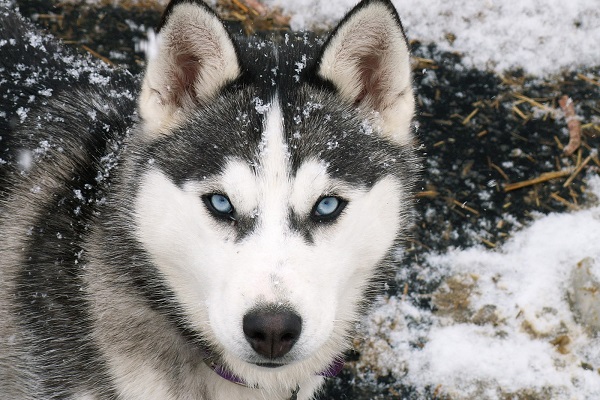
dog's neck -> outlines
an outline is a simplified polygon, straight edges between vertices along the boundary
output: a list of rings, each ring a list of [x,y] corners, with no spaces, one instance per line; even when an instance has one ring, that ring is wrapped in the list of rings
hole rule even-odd
[[[238,376],[218,362],[216,357],[209,350],[205,350],[206,355],[204,361],[214,372],[224,379],[239,385],[251,388],[258,389],[258,387],[246,383],[242,378]],[[341,359],[335,359],[326,369],[316,374],[323,377],[335,377],[340,373],[344,365],[344,361]],[[298,385],[291,393],[289,400],[296,400],[299,389]]]

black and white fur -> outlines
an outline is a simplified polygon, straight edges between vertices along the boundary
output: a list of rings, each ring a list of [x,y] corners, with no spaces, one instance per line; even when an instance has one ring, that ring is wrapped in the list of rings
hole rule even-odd
[[[289,399],[298,387],[297,399],[312,399],[325,379],[319,375],[349,347],[353,326],[393,265],[393,255],[411,225],[412,191],[418,169],[411,124],[414,108],[407,43],[397,14],[389,0],[366,0],[357,5],[324,41],[307,34],[293,34],[271,41],[236,37],[201,0],[175,0],[168,6],[138,94],[136,79],[123,71],[86,70],[85,74],[48,74],[23,87],[23,93],[52,93],[34,106],[26,104],[32,96],[19,96],[17,85],[1,81],[17,97],[1,96],[0,137],[0,278],[0,399],[164,399]],[[57,56],[61,46],[46,38],[41,43],[21,37],[31,27],[13,12],[0,9],[0,72],[5,79],[15,75],[25,60],[27,68],[69,70],[78,59]],[[207,358],[216,362],[246,383],[240,386],[220,377],[208,364]],[[14,122],[26,106],[31,108],[26,118]],[[94,74],[107,74],[110,79],[100,81]]]

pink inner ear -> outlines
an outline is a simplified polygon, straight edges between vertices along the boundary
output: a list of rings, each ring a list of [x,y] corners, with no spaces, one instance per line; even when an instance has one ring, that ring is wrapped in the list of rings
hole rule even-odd
[[[201,64],[201,60],[190,52],[182,52],[176,55],[174,62],[175,71],[173,71],[172,86],[169,90],[169,96],[171,101],[178,106],[182,106],[186,103],[195,101],[197,96],[195,85],[202,66]]]
[[[373,51],[372,53],[361,56],[358,66],[360,76],[360,80],[362,88],[360,93],[355,100],[355,105],[357,105],[364,100],[368,101],[372,107],[378,110],[382,103],[382,98],[384,89],[382,79],[382,70],[381,55],[377,54],[382,49],[378,49],[378,51]]]

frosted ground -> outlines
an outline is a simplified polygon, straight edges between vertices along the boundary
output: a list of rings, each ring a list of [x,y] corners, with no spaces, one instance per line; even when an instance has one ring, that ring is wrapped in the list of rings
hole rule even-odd
[[[596,0],[506,0],[393,0],[409,38],[438,44],[440,49],[462,53],[465,65],[480,68],[493,68],[500,71],[510,68],[521,67],[531,74],[544,74],[556,72],[564,68],[575,68],[579,66],[600,64],[600,3]],[[300,0],[296,1],[282,0],[265,0],[266,4],[281,7],[292,16],[291,24],[294,29],[331,26],[344,15],[346,10],[356,4],[356,0]]]
[[[600,64],[600,52],[597,47],[600,40],[600,5],[597,0],[424,0],[392,0],[399,13],[407,35],[411,39],[434,43],[442,50],[457,52],[462,55],[465,67],[488,68],[501,72],[507,69],[522,68],[529,74],[543,75],[584,66],[596,66]],[[291,29],[330,29],[358,0],[264,0],[261,2],[271,8],[280,7],[284,14],[291,16]],[[167,4],[169,0],[156,0],[161,4]],[[206,0],[211,4],[216,4],[218,0]],[[96,4],[100,0],[86,0]]]
[[[600,205],[576,212],[546,215],[516,233],[498,250],[487,250],[483,246],[450,250],[443,254],[429,254],[426,261],[429,267],[420,272],[430,279],[445,277],[445,281],[435,294],[436,313],[418,308],[396,297],[386,298],[365,323],[368,336],[377,339],[367,344],[366,355],[371,354],[373,364],[407,384],[423,389],[435,387],[439,394],[449,394],[453,398],[485,399],[508,398],[563,399],[600,399],[600,340],[597,336],[600,320],[600,302],[598,296],[600,278]],[[600,197],[600,178],[594,176],[588,180],[594,194]]]

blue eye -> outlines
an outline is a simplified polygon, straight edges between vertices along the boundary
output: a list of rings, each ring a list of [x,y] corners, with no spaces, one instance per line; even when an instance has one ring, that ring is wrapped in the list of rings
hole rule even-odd
[[[330,221],[338,217],[345,206],[347,202],[337,197],[331,196],[321,198],[315,205],[311,216],[319,222]]]
[[[227,196],[220,194],[211,194],[204,197],[206,203],[210,211],[214,214],[220,217],[231,217],[234,211],[233,207],[230,201]]]
[[[316,215],[321,216],[326,216],[332,214],[338,207],[340,202],[337,198],[333,197],[325,197],[318,202],[315,209]]]

